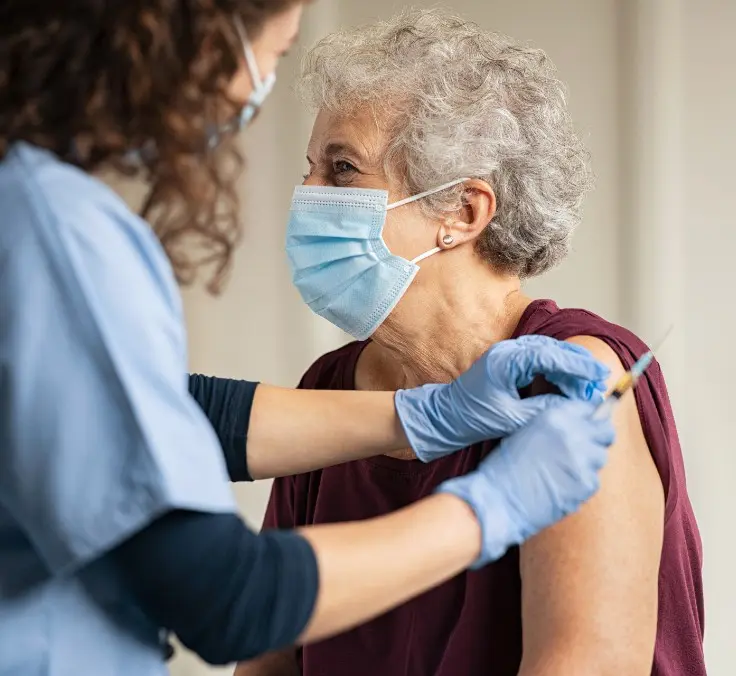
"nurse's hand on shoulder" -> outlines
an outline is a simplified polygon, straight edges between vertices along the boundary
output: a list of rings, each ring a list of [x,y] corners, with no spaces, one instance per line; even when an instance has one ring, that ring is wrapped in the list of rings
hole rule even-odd
[[[444,482],[437,490],[458,496],[473,509],[481,525],[482,539],[481,554],[474,567],[479,567],[499,558],[510,546],[518,545],[576,510],[598,491],[599,483],[598,473],[606,463],[608,447],[614,442],[615,432],[610,418],[593,419],[596,404],[577,400],[563,400],[542,413],[528,425],[504,440],[480,465],[476,472]]]
[[[397,392],[395,401],[397,412],[411,446],[422,461],[430,461],[484,440],[502,438],[518,430],[540,413],[565,398],[559,395],[549,394],[522,399],[518,390],[531,384],[536,376],[542,376],[566,397],[586,401],[599,401],[609,373],[609,369],[580,346],[543,336],[524,336],[517,339],[502,341],[491,348],[464,374],[450,384],[425,386]]]

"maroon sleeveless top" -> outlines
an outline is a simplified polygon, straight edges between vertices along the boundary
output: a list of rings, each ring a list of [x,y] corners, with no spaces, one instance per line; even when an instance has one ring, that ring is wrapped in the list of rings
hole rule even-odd
[[[338,673],[353,676],[517,676],[522,654],[521,595],[518,548],[514,548],[498,561],[477,572],[467,572],[355,630],[303,649],[299,654],[303,676],[331,676]],[[686,488],[683,458],[663,376],[655,361],[634,392],[645,436],[665,490],[665,520],[663,548],[659,576],[659,616],[652,675],[657,676],[706,676],[702,643],[704,618],[701,573],[701,542]],[[483,443],[426,465],[382,456],[275,481],[263,527],[289,528],[314,524],[366,519],[394,511],[431,494],[443,480],[472,471],[493,448],[493,443]],[[590,335],[607,342],[627,369],[648,348],[630,332],[584,310],[559,309],[553,301],[534,301],[525,311],[514,335],[541,334],[564,340],[577,335]],[[300,387],[311,389],[354,389],[355,364],[365,343],[353,343],[320,358],[305,375]]]

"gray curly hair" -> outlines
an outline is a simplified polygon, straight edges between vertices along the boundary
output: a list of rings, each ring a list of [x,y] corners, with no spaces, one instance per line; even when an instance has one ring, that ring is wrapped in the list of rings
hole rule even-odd
[[[555,68],[544,52],[439,10],[407,10],[386,21],[333,33],[316,44],[304,60],[296,91],[311,108],[347,113],[368,104],[383,126],[388,124],[389,145],[384,161],[388,172],[401,172],[407,193],[415,194],[460,177],[480,178],[491,184],[497,199],[497,212],[478,240],[478,250],[495,268],[525,277],[541,274],[558,264],[569,251],[572,234],[580,220],[583,197],[593,184],[586,150],[575,132],[567,109],[564,86],[555,76]],[[433,216],[458,210],[462,202],[462,186],[421,201],[422,206]]]

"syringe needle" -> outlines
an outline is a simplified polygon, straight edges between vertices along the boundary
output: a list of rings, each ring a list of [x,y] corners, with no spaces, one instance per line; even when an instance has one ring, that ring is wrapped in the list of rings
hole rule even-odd
[[[651,352],[656,353],[661,347],[665,342],[675,327],[672,323],[665,333],[650,349]]]

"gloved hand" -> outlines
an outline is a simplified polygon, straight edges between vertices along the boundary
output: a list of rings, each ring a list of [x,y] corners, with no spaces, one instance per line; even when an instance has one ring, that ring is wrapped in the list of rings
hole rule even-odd
[[[598,472],[606,462],[608,446],[613,443],[615,434],[610,418],[594,419],[595,404],[577,400],[564,400],[540,415],[528,425],[507,438],[483,461],[475,472],[449,480],[439,486],[438,491],[453,494],[468,503],[478,517],[482,533],[482,552],[473,568],[478,568],[501,557],[510,546],[517,545],[576,510],[599,489]]]
[[[548,407],[564,398],[559,395],[542,395],[521,400],[518,390],[530,384],[536,375],[543,375],[549,383],[557,386],[565,397],[599,402],[609,372],[608,368],[597,360],[583,347],[543,336],[533,335],[500,342],[483,355],[468,371],[451,384],[431,385],[397,392],[395,398],[396,409],[410,444],[419,459],[428,462],[480,441],[504,437],[518,429]]]

